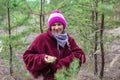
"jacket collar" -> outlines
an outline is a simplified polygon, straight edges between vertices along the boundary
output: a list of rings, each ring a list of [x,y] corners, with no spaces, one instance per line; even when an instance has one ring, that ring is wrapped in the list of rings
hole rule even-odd
[[[48,28],[47,31],[48,36],[51,38],[55,39],[51,32],[50,28]]]

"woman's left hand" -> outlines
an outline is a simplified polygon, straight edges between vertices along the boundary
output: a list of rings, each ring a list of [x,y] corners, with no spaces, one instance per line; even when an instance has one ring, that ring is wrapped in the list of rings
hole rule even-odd
[[[48,63],[54,63],[55,62],[57,58],[53,56],[47,55],[46,54],[44,60]]]

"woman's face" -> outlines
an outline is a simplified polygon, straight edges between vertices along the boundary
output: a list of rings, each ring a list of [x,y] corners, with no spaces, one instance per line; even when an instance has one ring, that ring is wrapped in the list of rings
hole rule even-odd
[[[64,28],[62,23],[56,22],[51,25],[51,30],[56,34],[61,34],[63,32]]]

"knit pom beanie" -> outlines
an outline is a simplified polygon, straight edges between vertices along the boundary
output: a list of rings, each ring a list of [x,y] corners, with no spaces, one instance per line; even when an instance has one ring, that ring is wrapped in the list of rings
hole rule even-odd
[[[53,23],[58,22],[62,23],[65,29],[66,25],[66,21],[63,15],[62,16],[62,12],[59,10],[53,10],[51,14],[50,15],[49,19],[48,20],[48,27],[50,28]]]

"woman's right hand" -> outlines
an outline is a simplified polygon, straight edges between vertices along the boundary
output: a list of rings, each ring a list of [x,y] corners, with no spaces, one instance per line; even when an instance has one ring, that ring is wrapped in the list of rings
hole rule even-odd
[[[53,56],[47,55],[46,54],[44,59],[46,63],[54,63],[55,62],[57,58]]]

